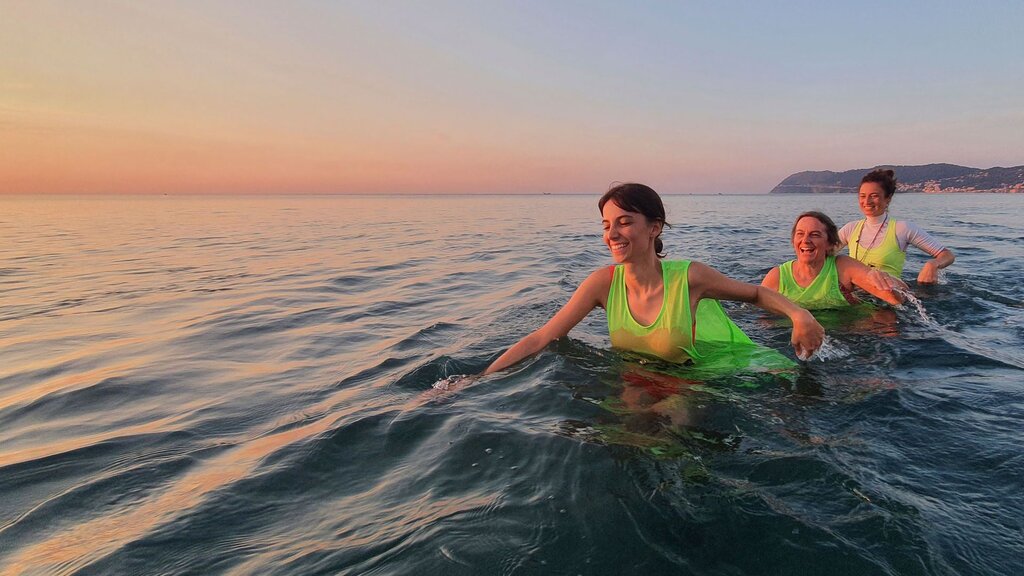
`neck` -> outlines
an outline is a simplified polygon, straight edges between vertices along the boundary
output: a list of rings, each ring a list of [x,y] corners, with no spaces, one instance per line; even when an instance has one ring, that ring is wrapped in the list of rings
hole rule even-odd
[[[655,259],[638,263],[625,263],[624,270],[628,285],[640,288],[660,287],[662,284],[662,269],[660,260],[656,258]]]
[[[813,278],[817,276],[823,268],[825,259],[819,261],[809,262],[803,262],[799,260],[795,260],[793,267],[794,272],[799,275],[806,278]]]
[[[881,224],[889,216],[887,211],[882,214],[877,216],[870,216],[866,217],[866,221],[869,225],[873,226],[877,226]]]

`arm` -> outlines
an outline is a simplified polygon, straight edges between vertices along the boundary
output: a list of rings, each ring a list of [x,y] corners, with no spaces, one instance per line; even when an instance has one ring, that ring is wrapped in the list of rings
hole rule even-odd
[[[840,255],[835,258],[840,285],[848,287],[852,284],[862,289],[884,301],[894,305],[901,305],[905,298],[900,290],[908,290],[907,285],[900,280],[882,271],[867,266],[851,257]]]
[[[922,268],[917,279],[918,283],[936,283],[938,279],[938,270],[945,268],[950,265],[955,261],[955,256],[950,249],[944,249],[932,259],[927,261]]]
[[[767,273],[761,283],[761,285],[777,292],[779,291],[780,273],[779,267],[774,267]]]
[[[752,285],[734,280],[703,264],[692,262],[688,274],[691,304],[693,310],[701,298],[708,298],[746,302],[751,303],[767,311],[790,318],[793,324],[791,341],[799,358],[808,358],[821,345],[824,335],[824,330],[814,317],[807,311],[775,291],[763,286]]]
[[[608,269],[604,267],[594,272],[580,285],[566,304],[542,327],[526,336],[507,350],[484,371],[485,375],[504,369],[539,351],[552,341],[564,336],[594,308],[605,304],[611,281]]]
[[[938,278],[938,270],[945,268],[955,262],[955,255],[935,238],[911,222],[899,221],[896,234],[903,232],[906,236],[905,245],[913,245],[930,255],[932,259],[927,261],[922,268],[917,279],[919,283],[936,283]]]

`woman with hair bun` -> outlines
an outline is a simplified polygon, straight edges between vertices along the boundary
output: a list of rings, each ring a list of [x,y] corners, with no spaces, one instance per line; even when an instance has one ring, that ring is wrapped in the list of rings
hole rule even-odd
[[[726,315],[718,300],[732,300],[752,303],[768,311],[789,317],[793,324],[791,341],[798,357],[808,358],[821,344],[825,332],[811,314],[772,290],[734,280],[703,264],[686,260],[664,261],[660,236],[666,224],[664,204],[654,190],[642,184],[628,183],[615,186],[603,195],[598,204],[604,230],[603,238],[616,265],[597,269],[583,281],[566,304],[543,326],[520,340],[492,363],[484,373],[499,371],[539,351],[552,341],[564,336],[596,307],[606,309],[612,347],[643,353],[677,363],[700,362],[699,344],[707,342],[751,345],[751,341]]]
[[[858,194],[859,206],[865,218],[859,221],[849,222],[838,231],[842,245],[848,245],[850,257],[899,278],[903,269],[908,246],[913,245],[932,256],[922,268],[917,278],[918,283],[935,283],[938,279],[938,270],[945,268],[954,262],[956,256],[933,237],[912,223],[904,220],[892,220],[889,216],[888,208],[896,189],[896,179],[893,169],[875,169],[862,178]]]
[[[835,224],[827,215],[816,211],[807,211],[796,217],[791,233],[791,240],[796,258],[772,269],[766,275],[761,284],[780,293],[804,308],[811,310],[846,307],[859,302],[851,293],[854,286],[861,288],[891,304],[898,305],[904,301],[901,293],[880,286],[893,285],[906,289],[902,281],[891,277],[885,272],[871,268],[849,257],[835,254],[840,246],[839,234]]]

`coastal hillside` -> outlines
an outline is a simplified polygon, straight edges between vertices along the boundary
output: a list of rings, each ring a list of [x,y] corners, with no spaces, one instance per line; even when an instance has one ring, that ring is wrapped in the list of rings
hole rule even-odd
[[[947,164],[930,164],[914,166],[879,166],[838,172],[826,171],[808,171],[792,174],[772,189],[770,193],[832,193],[857,192],[861,178],[874,168],[892,168],[896,174],[899,192],[950,193],[1024,193],[1024,166],[1006,168],[998,167],[983,169]]]

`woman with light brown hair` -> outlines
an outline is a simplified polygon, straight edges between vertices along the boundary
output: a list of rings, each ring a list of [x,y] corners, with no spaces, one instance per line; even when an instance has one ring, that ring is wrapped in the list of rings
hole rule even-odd
[[[858,287],[891,304],[897,305],[903,303],[903,296],[899,291],[887,287],[907,288],[903,282],[882,271],[873,269],[847,256],[834,254],[840,247],[838,230],[831,218],[821,212],[809,211],[798,215],[791,232],[791,240],[796,258],[770,270],[762,281],[762,285],[780,293],[808,310],[846,307],[859,302],[852,293],[853,287]]]

